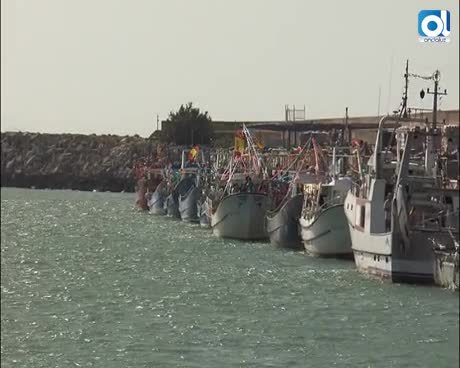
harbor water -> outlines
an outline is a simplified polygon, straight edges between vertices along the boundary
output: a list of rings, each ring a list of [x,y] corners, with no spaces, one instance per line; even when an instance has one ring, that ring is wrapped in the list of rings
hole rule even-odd
[[[211,231],[179,221],[134,210],[134,194],[129,194],[1,189],[1,345],[2,367],[332,367],[458,367],[459,353],[459,294],[435,287],[391,284],[369,279],[357,272],[353,262],[309,257],[300,252],[283,251],[265,242],[250,243],[216,238]]]

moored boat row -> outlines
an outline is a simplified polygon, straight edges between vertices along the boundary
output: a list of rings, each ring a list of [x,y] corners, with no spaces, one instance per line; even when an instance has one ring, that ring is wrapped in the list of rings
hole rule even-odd
[[[407,106],[403,103],[398,115],[384,117],[380,122],[372,156],[368,156],[360,143],[341,141],[325,146],[318,144],[314,132],[304,145],[292,151],[269,153],[260,150],[246,127],[237,135],[244,138],[244,147],[239,143],[232,152],[204,160],[203,151],[195,147],[189,152],[183,152],[181,166],[175,170],[163,161],[163,169],[153,168],[148,173],[153,180],[143,181],[139,188],[138,205],[156,215],[167,215],[208,228],[218,237],[246,240],[269,240],[274,246],[304,251],[311,256],[353,258],[357,269],[364,274],[396,282],[435,283],[458,291],[458,225],[459,197],[457,183],[446,179],[447,172],[440,159],[440,152],[433,142],[440,132],[435,123],[420,122],[407,116]],[[396,139],[384,146],[382,137],[386,121],[394,119],[400,127],[393,132]],[[147,198],[146,205],[140,198],[143,194]],[[407,95],[402,99],[407,104]],[[183,160],[188,153],[189,160]]]

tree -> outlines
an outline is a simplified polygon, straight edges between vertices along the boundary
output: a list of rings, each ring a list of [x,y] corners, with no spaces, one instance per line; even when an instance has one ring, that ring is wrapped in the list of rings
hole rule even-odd
[[[167,120],[163,123],[164,126],[162,138],[165,142],[178,144],[179,145],[204,144],[209,144],[213,135],[213,130],[211,124],[212,120],[207,111],[202,113],[199,108],[194,107],[192,101],[187,104],[181,106],[177,112],[171,111]]]

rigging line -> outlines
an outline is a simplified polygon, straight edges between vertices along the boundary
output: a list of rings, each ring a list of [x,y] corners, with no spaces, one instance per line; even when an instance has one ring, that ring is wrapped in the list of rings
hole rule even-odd
[[[408,75],[412,77],[426,80],[433,80],[434,78],[434,74],[430,76],[425,76],[414,73],[409,73]]]
[[[312,137],[310,136],[309,138],[302,148],[301,152],[300,152],[296,158],[284,171],[289,171],[300,158],[301,157],[306,155],[307,151],[306,149],[308,148],[310,143],[311,143]],[[275,180],[273,177],[271,180]]]

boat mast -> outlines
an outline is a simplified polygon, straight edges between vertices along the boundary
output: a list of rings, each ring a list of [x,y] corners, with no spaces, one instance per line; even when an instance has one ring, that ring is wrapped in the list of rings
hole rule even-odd
[[[432,128],[435,129],[437,128],[437,117],[438,101],[438,97],[440,96],[447,95],[447,91],[445,88],[444,92],[439,92],[438,87],[440,79],[440,74],[439,70],[436,70],[433,76],[434,82],[434,90],[432,93],[429,88],[428,90],[427,88],[427,94],[432,94],[434,95],[433,102],[432,123]]]
[[[404,92],[402,100],[402,107],[400,113],[400,118],[408,118],[407,110],[408,90],[409,78],[408,61],[409,63],[408,58],[406,61],[405,73],[404,76],[405,81],[404,88]]]
[[[427,175],[437,176],[436,170],[433,170],[435,163],[434,161],[436,152],[439,147],[437,147],[438,139],[434,143],[433,141],[435,137],[437,128],[437,119],[438,99],[440,96],[447,95],[447,90],[444,90],[444,92],[439,92],[440,73],[437,69],[433,75],[434,85],[434,91],[430,91],[428,87],[427,94],[433,94],[433,109],[432,113],[431,134],[427,135],[426,140],[425,163],[425,171]],[[431,129],[427,127],[427,130]]]
[[[346,107],[345,110],[345,120],[344,124],[345,126],[343,134],[344,145],[349,145],[351,142],[351,131],[349,126],[349,122],[348,107]]]
[[[408,96],[409,74],[409,70],[408,66],[410,61],[406,58],[406,63],[404,77],[404,89],[402,99],[400,106],[398,117],[398,123],[402,119],[408,119],[408,110],[407,106]],[[400,149],[401,151],[401,143],[399,138],[396,135],[396,126],[392,132],[389,142],[390,146],[391,145],[396,136],[396,142],[397,148],[396,157],[398,164],[401,159]]]

